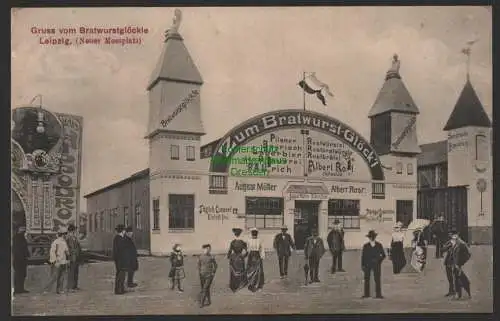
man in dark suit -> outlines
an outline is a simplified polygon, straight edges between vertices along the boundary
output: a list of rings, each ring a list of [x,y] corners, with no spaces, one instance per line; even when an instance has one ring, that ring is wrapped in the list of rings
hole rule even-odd
[[[137,249],[133,240],[133,228],[130,226],[125,229],[125,233],[124,238],[129,261],[129,267],[127,277],[127,287],[132,288],[138,286],[134,281],[134,275],[138,268],[138,254]]]
[[[336,219],[334,222],[334,227],[330,232],[327,237],[327,242],[330,251],[332,255],[332,262],[331,273],[334,274],[337,270],[337,266],[339,272],[346,272],[342,267],[342,254],[345,249],[344,236],[344,231],[341,225],[340,226],[340,221]]]
[[[432,236],[436,241],[436,247],[435,258],[439,258],[443,257],[443,250],[442,252],[443,245],[446,241],[447,235],[447,230],[446,225],[444,219],[444,215],[441,215],[437,217],[437,219],[431,224],[430,229],[430,231]]]
[[[321,257],[325,254],[325,249],[323,241],[318,235],[318,232],[315,228],[312,232],[312,236],[306,239],[304,252],[306,261],[308,261],[310,270],[309,269],[310,275],[310,283],[316,282],[320,282],[319,277],[319,266]]]
[[[469,300],[471,297],[470,282],[468,278],[463,270],[463,266],[469,260],[471,255],[470,250],[465,242],[461,240],[457,233],[454,233],[451,239],[452,247],[451,252],[453,267],[453,271],[455,290],[455,299],[462,299],[462,287],[467,292]]]
[[[27,269],[29,253],[27,241],[25,237],[26,230],[24,226],[20,226],[17,231],[13,238],[12,250],[13,258],[14,284],[14,294],[29,293],[24,287],[25,279],[27,275]]]
[[[287,226],[282,226],[281,233],[277,234],[274,239],[273,246],[277,253],[278,257],[280,274],[280,278],[284,278],[287,277],[289,256],[291,256],[291,249],[295,249],[295,245],[291,235],[287,233]]]
[[[442,249],[445,254],[444,257],[444,264],[447,278],[449,286],[447,294],[444,296],[447,297],[454,296],[455,294],[454,280],[453,273],[453,262],[452,251],[453,245],[451,239],[453,235],[453,233],[449,233],[449,240],[443,245],[443,249]]]
[[[126,273],[129,269],[129,260],[127,251],[126,246],[125,233],[125,229],[124,225],[120,224],[115,229],[117,233],[114,238],[113,243],[113,257],[115,264],[116,271],[115,278],[115,294],[120,295],[125,293],[125,277]]]
[[[361,298],[366,298],[370,297],[370,275],[373,270],[373,272],[376,290],[376,298],[381,299],[383,298],[381,288],[381,265],[386,256],[383,246],[379,242],[375,241],[377,234],[374,230],[370,230],[366,236],[368,237],[369,241],[363,246],[362,253],[362,260],[361,264],[364,275],[364,294]]]

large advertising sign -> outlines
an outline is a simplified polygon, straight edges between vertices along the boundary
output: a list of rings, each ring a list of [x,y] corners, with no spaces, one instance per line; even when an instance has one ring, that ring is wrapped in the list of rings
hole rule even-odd
[[[55,197],[54,202],[55,206],[55,210],[53,218],[53,227],[56,231],[61,225],[65,226],[70,223],[77,224],[78,220],[80,192],[81,166],[82,148],[83,118],[80,116],[56,113],[57,116],[63,126],[63,142],[61,162],[61,171],[55,178]]]
[[[369,143],[359,134],[349,126],[335,119],[322,114],[308,111],[290,110],[279,110],[257,116],[234,128],[218,143],[212,156],[210,167],[211,172],[227,173],[236,165],[240,163],[244,166],[260,166],[259,168],[247,169],[247,173],[265,173],[261,176],[276,174],[285,175],[296,175],[305,169],[308,176],[324,177],[329,176],[336,176],[343,177],[353,175],[360,165],[357,159],[364,163],[373,180],[384,180],[384,174],[379,157]],[[235,154],[242,150],[240,146],[257,145],[270,148],[259,148],[263,162],[250,161],[246,158]],[[230,159],[234,157],[242,158],[239,162]],[[239,170],[239,174],[246,172]]]

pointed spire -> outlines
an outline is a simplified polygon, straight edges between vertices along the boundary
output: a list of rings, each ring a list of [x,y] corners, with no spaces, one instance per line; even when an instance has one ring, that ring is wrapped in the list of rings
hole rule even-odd
[[[460,128],[472,126],[477,127],[491,127],[491,122],[482,105],[471,83],[469,78],[467,78],[465,85],[449,118],[443,130],[447,131]]]
[[[419,114],[419,111],[409,92],[401,79],[399,71],[401,63],[397,54],[394,54],[391,68],[387,71],[384,83],[369,113],[368,117],[373,117],[377,115],[392,111],[415,114]]]
[[[165,37],[163,50],[156,66],[151,76],[147,89],[150,90],[158,81],[163,80],[178,82],[197,84],[201,85],[203,81],[200,73],[184,44],[183,39],[179,32],[180,22],[181,24],[182,12],[176,8],[172,25],[165,33]]]

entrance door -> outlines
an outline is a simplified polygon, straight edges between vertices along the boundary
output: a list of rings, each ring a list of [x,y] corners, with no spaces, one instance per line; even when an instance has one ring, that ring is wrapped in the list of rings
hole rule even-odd
[[[318,229],[318,218],[319,206],[320,202],[316,201],[295,201],[295,209],[294,232],[295,243],[297,249],[302,250],[304,249],[305,241],[308,237],[312,235],[312,229]]]
[[[396,221],[402,223],[403,227],[407,227],[413,219],[413,201],[411,200],[397,200],[396,203]]]

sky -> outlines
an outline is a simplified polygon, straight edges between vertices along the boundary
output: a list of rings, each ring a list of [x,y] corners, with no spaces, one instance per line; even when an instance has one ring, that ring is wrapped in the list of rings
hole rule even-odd
[[[314,71],[319,79],[328,84],[334,95],[326,108],[312,98],[307,100],[309,110],[325,113],[348,124],[369,139],[369,121],[367,115],[382,85],[394,53],[398,54],[401,61],[401,76],[420,111],[417,122],[418,138],[420,144],[446,139],[446,133],[442,131],[466,79],[466,58],[461,52],[468,40],[478,40],[471,49],[470,79],[490,118],[492,113],[492,26],[491,9],[487,7],[380,7],[320,7],[182,8],[181,35],[204,80],[201,95],[202,120],[207,134],[202,139],[202,145],[221,137],[238,124],[256,115],[273,110],[302,107],[302,93],[297,85],[304,71]],[[174,8],[25,8],[12,10],[12,108],[28,105],[35,95],[42,94],[44,107],[51,111],[83,116],[84,123],[81,192],[82,196],[148,167],[148,145],[145,139],[149,108],[146,87],[162,49],[165,30],[171,26]],[[142,45],[127,45],[48,46],[39,44],[39,36],[31,32],[32,28],[81,27],[135,26],[149,28],[149,33],[142,36]],[[81,208],[85,211],[86,205],[82,197]]]

